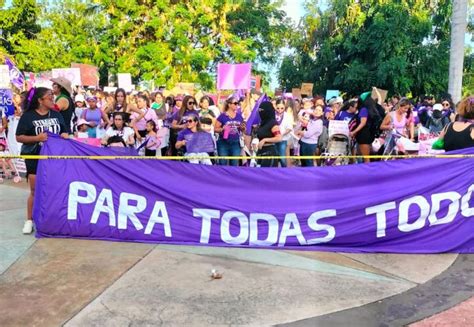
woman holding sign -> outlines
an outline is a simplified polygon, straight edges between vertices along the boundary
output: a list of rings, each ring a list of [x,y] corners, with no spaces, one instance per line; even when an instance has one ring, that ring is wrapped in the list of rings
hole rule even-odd
[[[24,112],[18,124],[16,135],[17,142],[22,143],[21,155],[39,155],[42,143],[47,140],[48,136],[47,132],[60,135],[64,138],[68,138],[67,129],[62,115],[54,110],[55,106],[53,92],[49,89],[40,87],[38,88],[33,88],[29,91],[27,99],[25,103]],[[30,234],[33,230],[33,222],[32,217],[33,201],[35,193],[35,180],[38,160],[27,159],[25,162],[27,170],[27,177],[30,187],[30,194],[27,203],[27,220],[24,225],[23,230],[23,234]]]

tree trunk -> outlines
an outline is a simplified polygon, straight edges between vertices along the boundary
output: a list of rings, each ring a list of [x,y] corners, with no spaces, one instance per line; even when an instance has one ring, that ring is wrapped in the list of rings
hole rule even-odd
[[[464,52],[464,41],[467,25],[467,0],[453,0],[453,9],[451,27],[451,44],[450,51],[449,74],[448,92],[451,94],[453,102],[456,103],[461,100],[462,94],[462,80],[463,74]]]

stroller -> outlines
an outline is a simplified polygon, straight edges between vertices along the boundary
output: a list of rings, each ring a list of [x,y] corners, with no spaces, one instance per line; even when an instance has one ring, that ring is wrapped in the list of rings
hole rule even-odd
[[[330,157],[323,160],[323,165],[327,166],[342,165],[347,165],[350,163],[350,159],[346,157],[351,154],[350,138],[346,135],[340,134],[336,134],[329,137],[328,141],[328,145],[325,152],[324,151],[323,156],[327,156]],[[336,158],[328,156],[340,156]]]

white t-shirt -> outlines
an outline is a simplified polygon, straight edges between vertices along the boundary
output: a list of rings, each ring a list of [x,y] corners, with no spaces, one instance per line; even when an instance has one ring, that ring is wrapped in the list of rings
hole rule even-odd
[[[114,129],[111,127],[110,127],[106,130],[105,134],[107,138],[107,139],[113,136],[121,136],[125,143],[127,143],[130,136],[132,136],[135,134],[133,129],[129,127],[124,127],[123,130],[118,130]]]

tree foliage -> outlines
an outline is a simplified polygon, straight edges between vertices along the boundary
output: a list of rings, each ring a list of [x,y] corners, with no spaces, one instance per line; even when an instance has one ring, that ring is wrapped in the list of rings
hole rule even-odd
[[[20,68],[36,71],[68,66],[73,62],[94,64],[100,68],[102,79],[111,73],[130,72],[135,80],[152,80],[158,85],[173,85],[179,82],[197,82],[207,89],[214,87],[215,71],[218,62],[249,62],[274,63],[277,59],[278,54],[288,27],[285,13],[279,9],[281,2],[267,0],[255,1],[189,0],[181,1],[147,0],[64,0],[62,1],[43,1],[39,19],[41,30],[36,31],[34,39],[23,39],[15,45],[15,56]]]
[[[383,0],[361,0],[356,2],[348,0],[333,0],[329,3],[330,9],[324,12],[317,11],[317,1],[306,1],[308,15],[304,17],[302,26],[296,33],[303,35],[301,39],[294,37],[293,47],[296,49],[294,54],[284,59],[280,71],[280,82],[287,89],[299,86],[301,82],[313,82],[317,93],[322,93],[327,89],[339,89],[352,94],[357,94],[374,86],[389,90],[392,93],[413,94],[436,93],[444,92],[447,88],[449,56],[450,21],[452,6],[449,0],[428,1],[416,0],[389,1]]]

